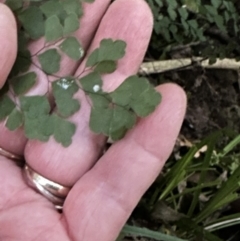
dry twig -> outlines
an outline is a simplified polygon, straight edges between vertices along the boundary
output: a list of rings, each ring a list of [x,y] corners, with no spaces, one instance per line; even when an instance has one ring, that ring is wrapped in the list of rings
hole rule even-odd
[[[162,73],[170,71],[174,71],[192,66],[192,67],[196,65],[200,66],[204,68],[213,69],[227,69],[239,71],[240,69],[240,62],[238,62],[234,59],[222,59],[224,60],[217,59],[216,63],[210,65],[208,60],[204,60],[200,57],[193,59],[189,58],[185,58],[172,60],[156,61],[150,62],[146,62],[141,65],[139,72],[139,74],[147,75],[151,74]]]

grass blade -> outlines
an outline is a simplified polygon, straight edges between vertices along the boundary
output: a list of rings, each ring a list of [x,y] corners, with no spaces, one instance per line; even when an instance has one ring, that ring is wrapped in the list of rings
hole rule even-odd
[[[211,138],[209,138],[209,142],[207,144],[208,149],[207,149],[202,166],[203,169],[205,170],[201,171],[200,178],[197,187],[199,187],[194,193],[193,199],[191,203],[191,205],[188,211],[187,216],[191,217],[199,201],[199,197],[201,193],[202,189],[201,187],[204,182],[206,178],[208,169],[210,165],[211,159],[214,149],[216,143],[219,138],[220,134],[221,133],[216,133],[216,135],[215,136],[211,136]]]
[[[179,221],[178,222],[178,226],[179,228],[180,226],[181,230],[184,230],[189,234],[193,233],[194,235],[194,239],[192,240],[198,240],[215,241],[224,241],[213,234],[206,230],[201,226],[197,225],[192,219],[186,218],[184,218]]]
[[[187,168],[192,162],[194,160],[194,156],[197,152],[199,150],[204,146],[211,142],[211,140],[217,136],[218,136],[218,139],[222,133],[221,131],[218,131],[206,138],[200,143],[195,146],[193,146],[183,158],[176,163],[166,175],[160,188],[161,191],[164,186],[165,186],[165,188],[159,198],[159,200],[162,200],[166,198],[173,189],[177,187],[177,186],[184,178],[186,176]]]
[[[211,214],[217,210],[217,209],[238,198],[238,194],[234,193],[239,189],[240,185],[239,181],[240,179],[240,165],[235,171],[229,178],[222,186],[218,191],[213,198],[210,199],[210,200],[203,209],[196,217],[195,221],[198,223],[202,221]]]
[[[219,219],[212,223],[207,225],[205,228],[205,230],[207,230],[211,232],[235,225],[240,224],[240,213],[236,213],[238,214],[229,215]]]
[[[140,236],[148,238],[151,238],[160,241],[188,241],[176,237],[167,235],[156,231],[154,231],[144,228],[137,227],[133,226],[125,225],[122,231],[122,233],[126,234],[127,235]]]
[[[195,146],[189,150],[189,152],[180,160],[179,160],[166,176],[165,181],[164,180],[162,187],[165,183],[166,187],[160,196],[159,200],[162,200],[168,196],[169,194],[179,183],[184,178],[186,171],[187,166],[190,164],[194,156],[198,150],[199,149]]]
[[[225,156],[226,155],[231,151],[239,144],[240,144],[240,135],[239,135],[229,143],[223,150],[220,154],[219,156],[220,158]]]
[[[125,234],[121,232],[116,240],[117,241],[122,241],[125,236]]]

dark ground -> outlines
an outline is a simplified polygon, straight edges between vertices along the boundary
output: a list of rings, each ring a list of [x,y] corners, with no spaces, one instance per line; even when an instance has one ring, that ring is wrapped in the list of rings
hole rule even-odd
[[[184,123],[181,134],[182,134],[188,139],[193,142],[201,140],[214,131],[228,127],[232,131],[239,133],[240,129],[239,121],[240,119],[240,89],[237,71],[216,69],[212,70],[194,69],[191,71],[182,71],[171,75],[167,78],[183,87],[187,93],[188,99],[188,107]]]

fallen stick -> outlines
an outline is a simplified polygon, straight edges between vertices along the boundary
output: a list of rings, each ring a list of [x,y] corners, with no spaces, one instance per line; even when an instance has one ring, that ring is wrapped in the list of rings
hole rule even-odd
[[[240,70],[240,61],[238,62],[234,59],[222,59],[224,60],[217,59],[216,63],[210,65],[208,60],[201,60],[203,59],[199,57],[194,59],[188,58],[177,59],[171,60],[156,61],[150,62],[146,62],[141,65],[139,72],[139,74],[146,75],[159,73],[163,73],[167,71],[174,71],[179,69],[183,69],[194,65],[195,64],[204,68],[213,69],[229,69],[236,70],[236,71]]]

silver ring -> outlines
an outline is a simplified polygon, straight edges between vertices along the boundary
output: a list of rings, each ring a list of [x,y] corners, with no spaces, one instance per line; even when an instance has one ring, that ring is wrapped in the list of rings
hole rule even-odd
[[[7,151],[4,149],[0,147],[0,155],[5,157],[14,161],[19,165],[22,166],[24,162],[24,160],[23,156],[21,156],[16,154],[10,153],[12,152]]]
[[[57,209],[62,209],[64,202],[67,196],[71,189],[70,187],[63,186],[59,184],[49,180],[39,174],[26,164],[25,163],[24,170],[24,175],[26,179],[28,185],[33,188],[40,193],[50,201],[54,204]]]
[[[18,155],[12,153],[7,151],[4,149],[0,147],[0,155],[1,155],[10,159],[17,160],[21,160],[24,158],[22,156]]]

